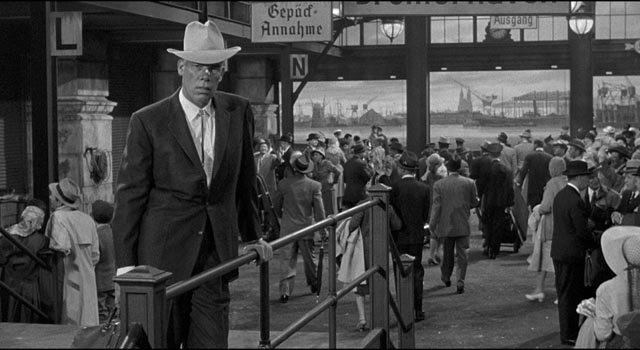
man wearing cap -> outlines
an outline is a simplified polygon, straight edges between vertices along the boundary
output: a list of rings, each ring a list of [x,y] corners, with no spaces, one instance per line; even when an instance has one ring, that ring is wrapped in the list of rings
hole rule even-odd
[[[581,192],[588,187],[590,171],[586,162],[582,161],[569,161],[564,173],[568,179],[568,185],[558,193],[553,202],[553,238],[551,248],[551,252],[555,273],[555,284],[558,297],[558,307],[561,342],[567,345],[574,345],[579,331],[578,315],[575,310],[581,300],[591,297],[596,293],[592,288],[584,286],[585,255],[587,250],[596,248],[597,245],[588,226],[588,221],[590,209],[581,196]]]
[[[516,173],[518,169],[517,157],[516,152],[508,143],[508,139],[507,135],[503,132],[498,135],[497,139],[502,146],[502,150],[500,155],[500,159],[502,162],[511,173],[513,177]]]
[[[402,228],[396,232],[392,232],[400,254],[407,254],[413,256],[414,300],[415,320],[419,322],[425,318],[422,308],[424,269],[422,265],[422,256],[425,233],[424,226],[429,220],[430,200],[429,187],[415,178],[418,170],[418,158],[412,151],[404,151],[398,162],[398,171],[401,178],[392,188],[389,201],[402,221]]]
[[[534,146],[531,142],[531,133],[530,129],[527,129],[519,135],[521,142],[514,146],[514,149],[516,152],[517,169],[521,170],[523,166],[526,156],[534,151]]]
[[[276,155],[270,152],[269,142],[265,139],[259,137],[257,148],[258,153],[254,156],[254,160],[257,171],[257,174],[261,176],[267,186],[268,190],[271,195],[275,194],[277,187],[276,175],[275,170],[280,163],[278,160]]]
[[[285,178],[293,173],[290,163],[291,154],[293,153],[293,135],[289,133],[281,136],[279,140],[279,145],[277,153],[277,157],[280,164],[277,166],[275,171],[276,175],[276,179],[278,182]]]
[[[279,190],[274,201],[275,212],[281,217],[281,237],[304,228],[324,219],[325,215],[320,183],[306,176],[314,171],[314,162],[301,152],[294,152],[290,161],[295,174],[280,181]],[[304,269],[306,281],[312,293],[317,293],[316,265],[313,261],[311,250],[313,243],[313,236],[311,235],[293,242],[288,248],[281,249],[277,253],[281,268],[281,276],[279,287],[281,303],[287,303],[294,289],[298,251],[302,255],[304,263]]]
[[[533,143],[535,150],[526,156],[521,169],[518,175],[516,185],[524,187],[525,181],[527,185],[526,196],[526,203],[529,205],[530,209],[541,203],[546,183],[550,178],[550,174],[548,168],[552,156],[545,152],[543,148],[543,141],[536,139]]]
[[[624,189],[621,194],[621,199],[618,206],[615,207],[615,211],[611,214],[611,218],[614,224],[640,226],[640,160],[629,160],[626,164],[624,171]]]
[[[464,167],[466,166],[466,175],[463,175],[468,177],[469,175],[469,168],[473,158],[472,154],[470,150],[464,146],[465,140],[462,138],[458,137],[456,138],[455,139],[456,147],[455,152],[466,164],[461,165]]]
[[[63,178],[57,183],[49,184],[51,215],[46,227],[46,235],[50,240],[49,247],[64,254],[63,264],[64,268],[62,318],[60,323],[85,327],[99,325],[99,319],[96,278],[94,269],[100,258],[99,243],[96,224],[90,216],[79,210],[82,195],[79,186],[69,178]]]
[[[473,180],[459,175],[461,160],[456,154],[446,165],[449,175],[433,184],[433,199],[429,223],[429,227],[433,235],[443,240],[443,256],[441,268],[441,279],[447,287],[451,285],[451,277],[454,265],[454,249],[457,262],[456,276],[457,280],[456,286],[458,295],[463,293],[467,266],[467,251],[469,247],[469,239],[470,233],[469,220],[470,210],[479,204],[475,185]]]
[[[442,157],[446,159],[450,159],[451,153],[449,149],[450,143],[449,138],[444,136],[441,136],[438,141],[438,154]]]
[[[318,148],[319,144],[320,135],[317,133],[310,133],[308,136],[306,141],[309,142],[303,152],[308,158],[311,158],[311,153],[314,149]]]
[[[344,167],[344,176],[345,188],[342,200],[343,207],[348,209],[354,206],[363,199],[367,198],[366,187],[367,183],[373,175],[373,169],[368,166],[364,159],[366,152],[364,145],[360,144],[355,144],[352,148],[352,157],[348,159]]]
[[[244,248],[257,251],[258,262],[271,260],[272,247],[262,239],[258,216],[256,172],[252,149],[254,118],[249,100],[216,90],[225,72],[225,61],[240,51],[240,47],[225,48],[222,33],[212,21],[201,23],[196,21],[188,24],[185,29],[183,50],[167,49],[178,57],[176,70],[181,77],[181,87],[169,97],[135,112],[131,117],[117,185],[115,214],[112,223],[117,264],[120,274],[138,265],[149,265],[171,273],[169,284],[184,280],[238,256],[238,235],[249,244]],[[229,282],[238,276],[236,270],[199,286],[189,292],[170,301],[167,340],[167,347],[212,348],[228,348]]]

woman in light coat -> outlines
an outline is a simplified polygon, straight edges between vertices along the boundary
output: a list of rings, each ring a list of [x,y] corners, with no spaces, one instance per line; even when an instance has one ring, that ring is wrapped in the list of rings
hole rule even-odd
[[[559,157],[553,157],[549,163],[549,173],[551,178],[545,186],[543,197],[536,214],[532,213],[532,215],[540,215],[540,220],[533,235],[534,248],[532,254],[528,259],[529,265],[528,270],[537,272],[536,283],[534,291],[530,294],[524,296],[529,300],[542,302],[544,299],[544,283],[548,272],[554,273],[553,262],[550,255],[553,231],[553,201],[558,192],[567,186],[567,178],[563,173],[566,169],[566,164],[563,158]]]

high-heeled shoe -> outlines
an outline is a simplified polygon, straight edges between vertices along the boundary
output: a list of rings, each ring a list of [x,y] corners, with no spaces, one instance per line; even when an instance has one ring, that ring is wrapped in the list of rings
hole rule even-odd
[[[543,302],[545,296],[543,292],[538,292],[540,293],[529,294],[525,294],[525,296],[529,301],[533,301],[537,300],[539,302]]]

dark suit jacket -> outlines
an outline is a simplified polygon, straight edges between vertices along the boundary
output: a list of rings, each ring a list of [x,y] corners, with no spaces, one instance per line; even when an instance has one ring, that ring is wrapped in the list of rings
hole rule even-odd
[[[531,194],[539,194],[540,199],[544,191],[544,188],[550,177],[548,166],[552,156],[542,150],[536,151],[529,154],[525,157],[522,169],[519,175],[518,182],[522,184],[526,176],[529,175],[527,193],[530,197]],[[527,204],[532,204],[529,200]]]
[[[213,172],[209,190],[207,189],[206,176],[179,100],[179,90],[171,96],[135,112],[131,118],[118,179],[114,217],[112,222],[117,266],[148,265],[173,273],[171,283],[190,277],[200,248],[207,219],[211,222],[216,250],[222,262],[238,256],[238,234],[245,242],[257,239],[260,231],[257,208],[256,170],[253,159],[252,145],[254,125],[254,118],[248,101],[238,96],[215,91],[212,103],[215,107],[215,136]]]
[[[640,204],[640,196],[638,196],[632,200],[631,196],[633,192],[629,190],[623,190],[622,193],[620,202],[616,210],[623,215],[622,225],[629,225],[640,226],[640,209],[637,213],[635,210]]]
[[[492,158],[490,171],[486,180],[484,192],[482,200],[482,208],[503,208],[513,206],[515,201],[515,198],[512,172],[505,166],[501,160]]]
[[[491,163],[492,159],[489,154],[484,154],[476,158],[475,158],[471,164],[470,174],[470,178],[476,180],[476,185],[479,198],[483,197],[485,190],[487,184],[490,179]]]
[[[400,231],[394,234],[397,244],[422,244],[425,233],[424,224],[428,222],[429,218],[430,202],[430,190],[428,186],[414,178],[404,178],[397,182],[392,189],[390,197],[391,204],[402,221],[402,227]]]
[[[366,162],[355,157],[353,157],[345,163],[343,175],[344,174],[345,189],[343,196],[343,201],[353,203],[357,203],[363,199],[367,198],[366,185],[373,174],[373,170],[369,168]]]
[[[577,191],[568,185],[555,196],[553,203],[553,235],[551,251],[551,256],[553,260],[569,263],[584,263],[585,255],[587,249],[593,249],[597,247],[592,235],[587,226],[590,209]]]

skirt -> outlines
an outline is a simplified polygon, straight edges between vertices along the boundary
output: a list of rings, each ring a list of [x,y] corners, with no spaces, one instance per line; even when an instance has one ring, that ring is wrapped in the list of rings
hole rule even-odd
[[[543,241],[541,235],[541,230],[535,230],[533,237],[534,246],[532,254],[528,258],[527,260],[529,264],[528,269],[530,271],[535,271],[537,272],[542,271],[554,273],[554,269],[553,262],[551,256],[551,247],[552,241]]]

